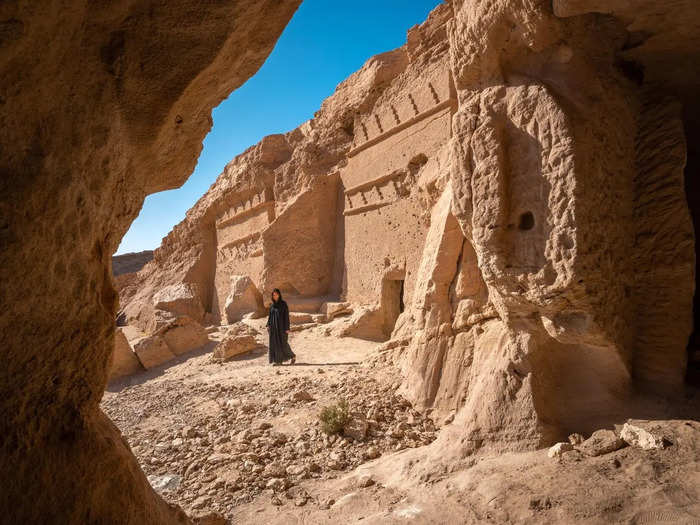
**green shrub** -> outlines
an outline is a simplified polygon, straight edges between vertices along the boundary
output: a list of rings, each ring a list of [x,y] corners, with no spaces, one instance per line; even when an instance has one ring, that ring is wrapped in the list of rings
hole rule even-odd
[[[332,405],[324,407],[319,414],[319,418],[322,430],[327,434],[337,434],[342,432],[350,420],[350,416],[348,404],[345,400],[341,400]]]

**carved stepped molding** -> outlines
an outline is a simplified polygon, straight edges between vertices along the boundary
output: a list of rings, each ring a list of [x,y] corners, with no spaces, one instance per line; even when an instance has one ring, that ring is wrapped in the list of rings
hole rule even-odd
[[[447,108],[456,107],[456,101],[453,99],[448,99],[417,115],[385,131],[361,144],[348,152],[348,157],[351,157],[368,148],[377,144],[407,128]]]
[[[261,232],[254,232],[241,238],[235,239],[219,247],[217,254],[217,259],[236,257],[239,258],[260,255],[261,253],[261,247],[258,245],[261,238]]]
[[[406,171],[402,170],[398,170],[359,184],[345,190],[344,193],[347,205],[343,213],[345,216],[358,214],[364,212],[373,210],[391,204],[408,193],[402,181],[406,175]]]
[[[240,258],[259,255],[261,251],[260,242],[260,231],[266,226],[273,222],[275,217],[275,202],[270,189],[266,188],[262,190],[236,202],[216,220],[217,235],[220,243],[218,247],[217,258],[221,260],[233,257]],[[252,219],[265,213],[263,220],[257,222]],[[232,233],[238,233],[238,237],[231,239]]]
[[[216,220],[216,227],[220,229],[240,221],[248,217],[261,208],[268,207],[274,211],[274,201],[271,190],[266,188],[246,198],[236,202]],[[274,220],[273,216],[270,220]]]

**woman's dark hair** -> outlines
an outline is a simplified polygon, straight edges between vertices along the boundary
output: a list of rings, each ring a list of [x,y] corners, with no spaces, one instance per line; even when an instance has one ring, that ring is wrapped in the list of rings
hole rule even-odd
[[[282,296],[281,292],[278,288],[274,288],[276,289],[273,289],[271,296],[273,302],[276,302],[274,298],[274,294],[277,293],[278,295],[278,301],[280,301],[282,300]]]

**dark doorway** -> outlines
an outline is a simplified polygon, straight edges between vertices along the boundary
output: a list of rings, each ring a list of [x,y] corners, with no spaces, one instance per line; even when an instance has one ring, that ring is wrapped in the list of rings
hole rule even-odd
[[[404,279],[384,279],[382,285],[382,292],[381,305],[384,319],[383,330],[386,337],[390,337],[399,316],[404,310]]]

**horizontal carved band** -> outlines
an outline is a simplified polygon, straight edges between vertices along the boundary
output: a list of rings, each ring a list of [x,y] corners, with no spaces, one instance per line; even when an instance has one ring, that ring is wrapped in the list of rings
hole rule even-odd
[[[424,119],[445,109],[456,105],[456,101],[453,99],[448,99],[402,123],[380,134],[364,143],[349,151],[347,155],[351,157],[368,148],[383,141],[387,138],[419,122]]]
[[[394,201],[384,201],[376,203],[372,203],[362,206],[354,208],[346,209],[343,213],[344,217],[345,216],[353,215],[365,212],[375,210],[393,203]]]
[[[255,204],[251,207],[240,212],[230,217],[223,219],[218,220],[216,223],[217,228],[221,229],[225,227],[251,215],[258,210],[262,208],[268,207],[274,207],[274,200],[268,200]]]

